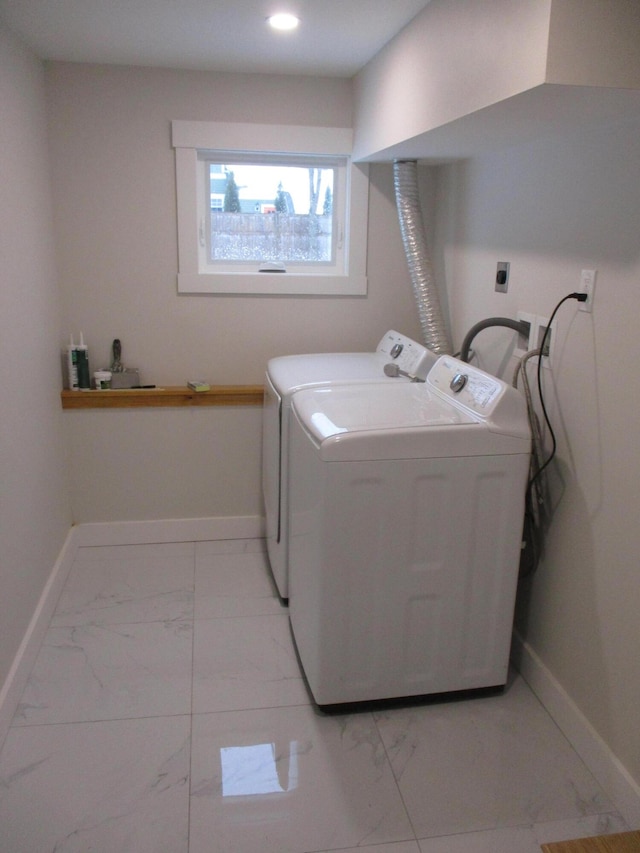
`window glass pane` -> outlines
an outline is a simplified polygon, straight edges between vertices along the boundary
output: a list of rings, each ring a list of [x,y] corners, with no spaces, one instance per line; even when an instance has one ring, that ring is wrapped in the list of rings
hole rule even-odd
[[[208,212],[207,251],[209,262],[268,262],[330,264],[335,260],[335,234],[333,211],[335,191],[335,168],[326,166],[294,166],[281,164],[209,163],[206,171],[210,203]]]

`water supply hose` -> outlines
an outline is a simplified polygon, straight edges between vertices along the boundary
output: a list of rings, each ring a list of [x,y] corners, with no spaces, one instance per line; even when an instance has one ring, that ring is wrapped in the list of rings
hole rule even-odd
[[[484,329],[495,326],[500,326],[509,328],[528,337],[529,331],[529,323],[517,321],[510,318],[494,317],[477,322],[467,333],[460,348],[460,359],[468,364],[469,360],[469,355],[472,341],[478,333]]]
[[[425,345],[438,355],[452,354],[452,346],[444,318],[435,282],[427,244],[419,198],[416,161],[396,160],[394,164],[394,185],[401,233]]]

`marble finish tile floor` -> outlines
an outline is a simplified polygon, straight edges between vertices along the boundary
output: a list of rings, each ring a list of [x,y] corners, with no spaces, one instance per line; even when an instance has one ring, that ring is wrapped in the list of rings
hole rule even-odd
[[[539,853],[541,843],[629,829],[522,679],[515,673],[503,695],[331,716],[320,713],[310,701],[294,650],[286,612],[272,586],[263,542],[251,540],[80,549],[0,755],[0,853],[330,853]]]

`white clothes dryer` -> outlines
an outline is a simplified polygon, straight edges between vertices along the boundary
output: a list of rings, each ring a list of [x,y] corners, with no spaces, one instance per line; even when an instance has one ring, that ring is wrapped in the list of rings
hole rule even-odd
[[[435,354],[419,343],[393,330],[389,330],[380,341],[375,352],[356,352],[294,355],[273,358],[268,363],[265,382],[262,443],[262,486],[266,519],[266,538],[269,561],[279,594],[284,599],[288,599],[288,548],[287,525],[288,502],[287,479],[287,452],[289,413],[292,395],[301,389],[330,384],[376,382],[392,385],[409,382],[413,378],[423,381],[437,358]],[[398,377],[385,376],[384,367],[390,363],[394,363],[401,372]]]
[[[530,430],[523,396],[502,381],[452,357],[443,355],[430,371],[426,383],[394,385],[381,392],[378,386],[353,385],[300,391],[293,399],[290,433],[289,611],[292,631],[311,692],[320,706],[504,686],[507,676],[530,453]]]

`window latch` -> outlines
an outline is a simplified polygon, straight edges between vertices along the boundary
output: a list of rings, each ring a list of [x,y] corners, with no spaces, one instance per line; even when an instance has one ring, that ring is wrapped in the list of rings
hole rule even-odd
[[[281,262],[267,262],[260,264],[257,272],[264,273],[285,273],[286,269],[285,265]]]

